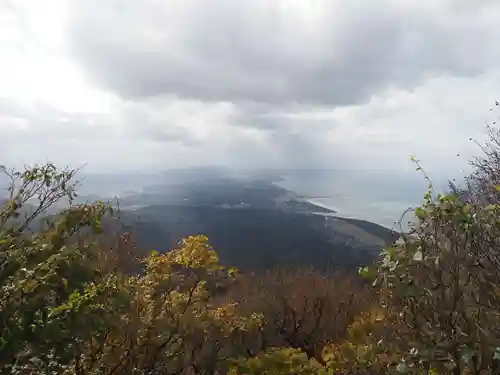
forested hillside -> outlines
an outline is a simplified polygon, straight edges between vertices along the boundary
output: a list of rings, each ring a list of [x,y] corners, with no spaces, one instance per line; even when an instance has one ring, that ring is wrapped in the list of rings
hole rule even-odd
[[[11,193],[0,212],[0,370],[6,374],[397,374],[497,374],[500,356],[500,196],[498,135],[494,130],[481,158],[476,160],[474,173],[452,194],[437,194],[432,187],[415,213],[418,225],[389,247],[382,249],[380,259],[356,272],[299,266],[303,260],[293,249],[310,245],[312,256],[328,256],[317,251],[313,228],[306,239],[297,237],[295,229],[305,225],[300,216],[274,216],[278,213],[258,209],[242,220],[240,210],[228,210],[212,224],[210,208],[191,212],[154,206],[144,210],[143,215],[162,216],[175,233],[187,235],[167,252],[143,252],[135,238],[142,228],[128,234],[119,223],[120,215],[107,203],[75,204],[74,171],[60,170],[51,164],[10,173]],[[222,265],[209,237],[181,232],[187,227],[175,228],[175,219],[192,223],[198,216],[209,220],[204,228],[216,239],[219,231],[229,231],[236,241],[258,223],[284,243],[280,255],[264,250],[271,239],[263,238],[252,244],[260,261],[269,262],[265,270],[247,271]],[[39,222],[35,231],[27,230],[50,206],[68,200],[68,209]],[[343,221],[341,225],[354,225],[368,237],[381,234],[367,223]],[[284,233],[275,233],[267,227],[276,221],[283,223]],[[297,260],[292,264],[278,264],[285,256]],[[39,202],[26,211],[24,205]]]
[[[269,269],[277,266],[292,265],[303,265],[326,268],[344,267],[354,267],[370,264],[375,258],[382,244],[391,242],[392,232],[375,224],[370,223],[373,228],[382,228],[373,235],[356,225],[357,221],[348,222],[343,219],[337,218],[286,212],[273,209],[225,209],[217,207],[206,207],[155,205],[140,209],[134,212],[122,212],[123,221],[136,235],[138,248],[153,248],[163,252],[174,246],[179,239],[190,234],[204,234],[210,238],[210,243],[217,248],[222,264],[230,266],[236,266],[243,270],[252,270]]]
[[[381,247],[393,242],[397,235],[394,231],[374,223],[356,219],[347,219],[338,217],[336,211],[310,203],[307,197],[274,184],[280,174],[260,171],[241,171],[215,170],[207,168],[177,169],[157,173],[152,181],[144,181],[142,188],[121,195],[116,206],[120,208],[120,221],[124,229],[134,234],[138,250],[156,249],[161,252],[166,252],[185,236],[196,234],[206,235],[217,250],[221,263],[226,266],[235,266],[244,271],[256,271],[287,265],[311,266],[325,270],[353,268],[373,263]],[[79,196],[76,201],[83,204],[92,200],[89,196]],[[103,200],[116,201],[104,195]],[[110,175],[110,180],[116,180],[116,176]]]

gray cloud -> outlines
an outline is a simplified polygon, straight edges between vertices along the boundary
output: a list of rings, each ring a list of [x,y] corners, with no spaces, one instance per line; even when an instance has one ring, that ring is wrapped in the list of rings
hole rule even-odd
[[[7,43],[0,39],[0,98],[0,121],[0,153],[10,160],[37,160],[47,155],[56,160],[86,161],[102,169],[134,164],[139,168],[214,164],[240,166],[333,166],[390,171],[397,174],[415,172],[407,156],[414,153],[438,173],[452,173],[467,162],[454,156],[474,153],[466,141],[482,132],[483,113],[495,98],[500,84],[500,60],[495,38],[500,32],[500,4],[495,0],[470,1],[462,0],[383,0],[378,2],[323,0],[309,2],[301,0],[255,1],[149,0],[138,3],[130,0],[75,0],[68,19],[63,8],[49,12],[31,11],[37,0],[31,0],[24,12],[30,33],[20,33],[15,22],[7,27]],[[33,40],[42,35],[44,44]],[[66,43],[58,48],[59,38]]]
[[[425,77],[444,73],[467,77],[475,76],[492,68],[500,59],[496,43],[500,21],[500,3],[491,1],[476,1],[473,6],[465,2],[447,1],[414,1],[398,2],[391,0],[373,3],[362,0],[346,2],[321,0],[309,5],[299,1],[230,1],[206,2],[201,0],[187,1],[169,1],[151,0],[146,2],[85,0],[80,2],[69,22],[70,44],[73,53],[96,81],[128,98],[148,97],[168,93],[179,97],[213,101],[251,101],[278,104],[348,105],[361,103],[388,87],[411,88],[420,84]]]

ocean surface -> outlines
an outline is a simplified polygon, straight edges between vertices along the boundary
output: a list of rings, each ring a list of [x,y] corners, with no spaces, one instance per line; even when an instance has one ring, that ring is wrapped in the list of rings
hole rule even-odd
[[[337,211],[337,216],[367,220],[397,230],[401,229],[399,222],[406,209],[416,207],[421,203],[427,187],[424,182],[418,180],[414,181],[399,180],[395,181],[389,177],[367,174],[333,173],[318,172],[306,174],[294,173],[282,176],[282,180],[277,183],[279,186],[303,195],[312,203]],[[403,229],[407,228],[406,224],[411,217],[411,213],[407,213],[402,221]]]
[[[398,222],[406,208],[419,206],[427,189],[427,184],[420,174],[414,172],[403,174],[399,171],[352,169],[321,170],[307,169],[305,170],[286,170],[266,172],[265,175],[270,177],[277,185],[302,195],[312,203],[335,210],[338,216],[368,220],[396,230],[400,229]],[[83,185],[79,190],[81,195],[96,194],[103,196],[122,196],[131,191],[140,192],[144,187],[144,180],[150,185],[161,185],[166,181],[164,175],[158,173],[146,176],[126,175],[106,175],[86,176]],[[218,176],[217,172],[211,171],[186,170],[182,173],[174,171],[173,178],[186,182],[192,180],[204,180],[209,177]],[[241,175],[251,178],[256,175],[254,171],[242,171]],[[241,178],[237,173],[232,177]],[[406,215],[403,224],[408,221]]]

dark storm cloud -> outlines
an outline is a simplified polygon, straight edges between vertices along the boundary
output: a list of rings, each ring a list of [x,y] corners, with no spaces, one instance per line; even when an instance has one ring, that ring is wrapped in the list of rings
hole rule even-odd
[[[68,24],[70,36],[69,46],[75,58],[81,63],[96,82],[117,92],[124,97],[135,98],[149,97],[167,93],[183,98],[192,98],[208,101],[249,101],[286,105],[294,103],[337,106],[360,103],[387,87],[410,88],[419,84],[424,77],[445,73],[457,76],[473,76],[490,68],[492,61],[498,61],[496,49],[490,48],[495,42],[489,23],[491,13],[498,9],[498,4],[490,1],[477,1],[475,7],[450,0],[441,2],[417,1],[396,2],[389,0],[370,2],[363,0],[344,2],[327,0],[314,2],[221,0],[216,2],[151,0],[143,2],[120,0],[101,1],[81,0]]]

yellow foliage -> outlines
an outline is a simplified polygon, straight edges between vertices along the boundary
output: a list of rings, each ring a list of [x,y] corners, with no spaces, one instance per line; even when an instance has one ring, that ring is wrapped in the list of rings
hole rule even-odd
[[[168,262],[190,268],[202,268],[208,271],[215,271],[223,268],[219,263],[218,257],[216,253],[208,243],[208,238],[201,235],[191,236],[184,239],[180,242],[181,247],[176,249],[170,250],[165,256],[165,261]]]
[[[378,373],[387,372],[388,369],[400,359],[396,352],[390,352],[381,337],[377,332],[387,323],[386,311],[376,306],[369,311],[362,313],[354,319],[353,323],[347,328],[348,336],[348,340],[344,342],[327,345],[323,351],[323,358],[329,368],[335,372],[350,374],[366,373],[368,371],[372,373]]]
[[[12,196],[0,210],[0,373],[35,374],[143,374],[316,375],[352,375],[400,373],[432,375],[454,373],[479,374],[494,369],[500,359],[500,336],[498,312],[500,304],[498,241],[500,237],[497,204],[478,210],[452,196],[440,196],[437,203],[428,198],[416,214],[420,221],[418,236],[415,241],[406,240],[384,251],[375,280],[380,289],[365,300],[349,282],[341,283],[312,271],[293,273],[267,273],[266,277],[239,277],[237,269],[222,267],[215,251],[203,235],[187,237],[168,253],[153,252],[141,260],[143,266],[134,277],[118,267],[120,256],[101,247],[94,237],[102,233],[102,220],[111,210],[104,204],[73,206],[35,234],[25,232],[32,219],[19,220],[19,209],[39,193],[42,204],[35,211],[34,217],[62,197],[74,198],[73,187],[65,188],[73,173],[59,173],[51,165],[11,176],[21,180],[21,188],[12,190]],[[244,280],[239,289],[228,290],[235,280]],[[357,315],[372,303],[374,307]]]
[[[228,373],[228,375],[302,375],[328,375],[333,373],[313,359],[309,359],[304,353],[297,349],[287,348],[273,348],[252,358],[238,360],[234,361]]]

